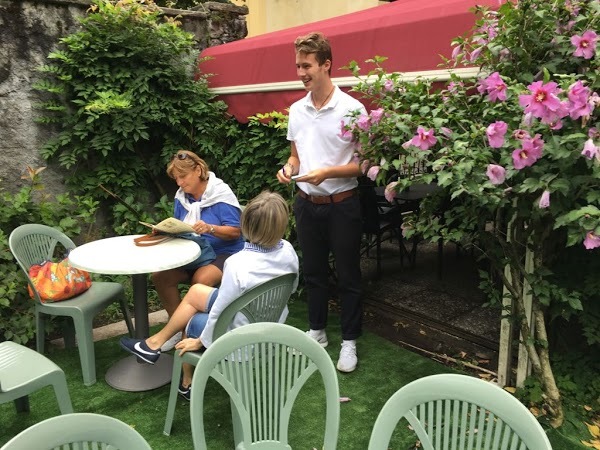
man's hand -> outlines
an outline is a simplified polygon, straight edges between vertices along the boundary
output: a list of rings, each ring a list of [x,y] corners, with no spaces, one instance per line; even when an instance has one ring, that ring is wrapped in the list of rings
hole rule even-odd
[[[316,169],[304,175],[295,181],[299,181],[309,183],[315,185],[319,185],[328,178],[327,169],[325,168],[319,168],[321,169]]]
[[[277,172],[276,176],[279,182],[283,184],[289,184],[291,181],[291,175],[292,177],[291,169],[288,165],[284,166],[279,170]]]
[[[190,351],[196,351],[200,350],[203,346],[202,342],[201,342],[200,338],[195,339],[193,338],[185,338],[176,344],[175,348],[181,351],[179,354],[181,357],[185,352]]]

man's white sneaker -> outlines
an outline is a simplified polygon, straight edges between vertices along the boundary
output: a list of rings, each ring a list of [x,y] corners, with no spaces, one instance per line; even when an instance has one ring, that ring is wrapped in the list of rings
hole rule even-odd
[[[337,365],[337,369],[341,372],[353,372],[356,368],[357,362],[356,345],[356,341],[352,340],[344,340],[341,345],[341,349],[339,359]]]
[[[324,348],[328,346],[328,341],[326,333],[324,329],[320,330],[310,330],[305,333],[315,340]]]
[[[181,341],[182,337],[182,332],[178,332],[161,346],[161,352],[167,352],[173,349],[177,343]]]

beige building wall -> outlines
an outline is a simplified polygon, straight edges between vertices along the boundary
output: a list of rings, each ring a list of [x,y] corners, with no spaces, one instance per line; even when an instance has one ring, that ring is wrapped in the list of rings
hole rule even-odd
[[[249,37],[321,20],[376,6],[388,2],[376,0],[232,0],[239,5],[246,5],[250,11],[246,17]]]

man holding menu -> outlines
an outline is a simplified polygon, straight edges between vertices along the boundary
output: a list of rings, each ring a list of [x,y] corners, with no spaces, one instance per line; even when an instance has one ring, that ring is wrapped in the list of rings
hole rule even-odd
[[[328,345],[326,332],[329,295],[328,289],[329,255],[333,253],[338,280],[338,290],[341,306],[342,345],[337,367],[342,372],[352,372],[357,366],[356,339],[361,335],[362,319],[360,257],[360,244],[362,229],[360,204],[357,192],[357,177],[362,173],[355,158],[356,144],[342,133],[342,127],[350,120],[352,112],[366,113],[364,106],[334,85],[331,79],[332,52],[327,38],[320,33],[311,33],[295,40],[297,74],[308,92],[306,96],[292,105],[289,112],[288,138],[291,142],[291,154],[286,163],[277,173],[278,182],[289,184],[294,177],[299,189],[294,208],[298,237],[303,255],[303,267],[309,306],[309,334],[324,347]]]

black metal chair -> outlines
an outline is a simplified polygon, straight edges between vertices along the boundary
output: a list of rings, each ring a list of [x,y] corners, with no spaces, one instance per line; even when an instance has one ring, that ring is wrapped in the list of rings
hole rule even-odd
[[[360,177],[358,189],[362,212],[363,222],[363,233],[365,237],[361,254],[368,256],[370,250],[375,246],[376,252],[377,275],[378,279],[382,275],[381,258],[381,243],[386,239],[397,239],[399,247],[401,265],[403,265],[405,256],[410,259],[410,254],[404,244],[401,228],[404,214],[410,212],[410,209],[405,209],[401,203],[390,204],[377,195],[375,188],[375,183],[366,177]]]

